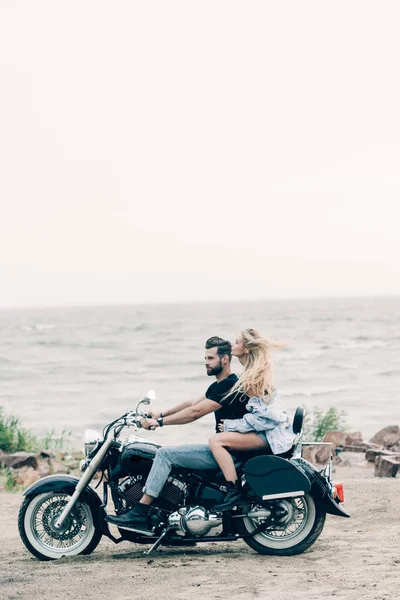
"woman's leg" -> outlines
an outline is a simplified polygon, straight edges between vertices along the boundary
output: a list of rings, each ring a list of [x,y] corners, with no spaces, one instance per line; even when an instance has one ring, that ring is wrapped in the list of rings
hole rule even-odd
[[[215,435],[209,441],[210,449],[222,472],[226,480],[233,483],[237,481],[237,475],[233,459],[227,449],[236,450],[249,450],[266,447],[265,442],[255,433],[222,432]]]

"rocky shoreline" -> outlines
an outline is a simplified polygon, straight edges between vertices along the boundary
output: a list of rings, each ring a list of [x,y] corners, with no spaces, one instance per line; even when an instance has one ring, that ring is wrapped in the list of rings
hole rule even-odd
[[[357,466],[361,467],[375,465],[374,476],[379,477],[396,477],[400,467],[400,426],[387,426],[375,434],[368,442],[364,441],[361,432],[348,433],[341,431],[328,431],[321,442],[303,442],[303,457],[318,468],[323,468],[332,456],[333,466],[338,465],[343,467]],[[47,450],[36,453],[25,452],[5,453],[0,448],[0,466],[7,470],[8,475],[12,478],[16,489],[24,489],[41,478],[49,475],[61,473],[74,475],[80,477],[80,462],[84,457],[83,452],[65,452],[53,453]],[[0,483],[0,491],[5,491],[4,483]]]
[[[25,452],[5,453],[0,448],[0,466],[7,470],[8,476],[12,478],[16,490],[21,490],[25,489],[36,481],[46,476],[60,473],[67,474],[71,474],[79,477],[80,473],[80,462],[84,457],[83,452],[74,452],[70,453],[64,452],[54,453],[47,450],[43,450],[37,453]],[[4,491],[5,485],[0,482],[0,492]]]
[[[373,462],[375,466],[374,477],[395,477],[400,470],[400,427],[396,425],[386,427],[377,432],[368,442],[364,441],[361,432],[348,433],[341,431],[328,431],[324,436],[321,442],[310,443],[304,442],[303,453],[304,458],[318,467],[324,467],[332,455],[333,459],[333,465],[350,466],[370,466]]]

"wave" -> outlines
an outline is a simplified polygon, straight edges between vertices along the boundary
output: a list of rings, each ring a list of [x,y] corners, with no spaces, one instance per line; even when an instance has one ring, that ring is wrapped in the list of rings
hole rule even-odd
[[[25,332],[40,331],[49,331],[55,329],[55,326],[51,324],[39,324],[35,325],[31,325],[21,326],[21,330]]]
[[[329,395],[347,391],[349,389],[345,387],[338,387],[332,388],[326,387],[328,388],[321,388],[313,390],[312,389],[304,390],[287,390],[282,389],[280,390],[282,397],[287,397],[300,396],[309,397]]]
[[[12,360],[8,358],[1,356],[0,357],[0,365],[7,365],[14,364],[18,364],[18,361]]]
[[[340,364],[334,363],[336,364],[331,364],[326,366],[327,369],[340,370],[355,370],[359,369],[359,365],[355,364]]]
[[[288,362],[293,364],[293,361],[305,361],[314,358],[316,358],[323,355],[325,353],[320,349],[314,349],[314,350],[286,352],[286,356],[283,352],[280,358],[281,362]]]
[[[378,374],[376,375],[384,377],[399,376],[400,374],[400,369],[392,369],[394,370],[389,370],[376,373]]]
[[[374,340],[367,338],[359,337],[361,338],[355,338],[352,340],[344,340],[346,341],[336,343],[336,347],[347,349],[368,349],[384,347],[389,344],[389,340],[384,340],[378,339]]]
[[[191,375],[185,376],[180,378],[181,381],[204,381],[204,374],[200,374],[202,375]]]

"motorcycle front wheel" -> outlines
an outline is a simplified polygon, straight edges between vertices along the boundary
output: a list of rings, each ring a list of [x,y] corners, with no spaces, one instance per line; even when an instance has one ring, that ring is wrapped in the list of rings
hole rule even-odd
[[[55,523],[70,498],[67,493],[51,491],[44,493],[27,497],[24,501],[19,512],[18,524],[20,536],[27,549],[35,556],[41,560],[51,560],[60,558],[64,556],[75,556],[81,554],[90,554],[97,546],[102,536],[101,531],[95,529],[91,508],[83,499],[77,502],[59,530],[55,527]]]
[[[323,508],[314,502],[312,496],[306,495],[301,497],[276,501],[278,503],[281,517],[275,521],[273,525],[262,519],[245,517],[239,520],[238,531],[248,545],[260,554],[288,556],[302,553],[310,547],[317,539],[323,530],[326,514]],[[263,530],[250,537],[247,536],[263,525],[263,520],[266,526]],[[248,506],[247,512],[256,510],[257,506]]]

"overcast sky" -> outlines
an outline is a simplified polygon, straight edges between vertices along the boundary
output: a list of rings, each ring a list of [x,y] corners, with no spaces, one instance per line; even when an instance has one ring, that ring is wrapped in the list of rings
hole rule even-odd
[[[399,2],[389,1],[208,1],[0,0],[0,306],[277,298],[284,297],[400,294],[400,153]]]

